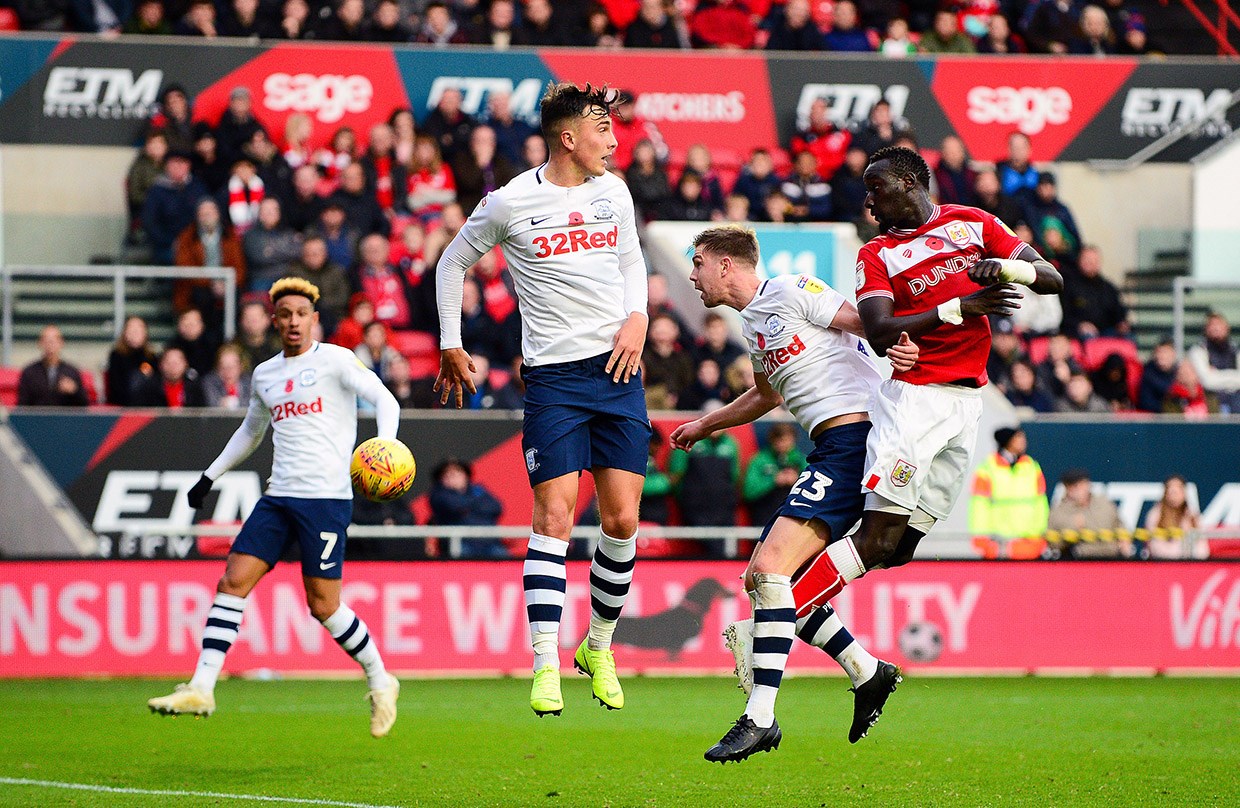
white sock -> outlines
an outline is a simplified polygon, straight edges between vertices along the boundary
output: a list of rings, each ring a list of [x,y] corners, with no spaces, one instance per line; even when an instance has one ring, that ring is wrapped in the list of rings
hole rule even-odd
[[[565,599],[566,583],[565,559],[569,545],[567,541],[531,532],[523,571],[523,584],[526,608],[534,653],[534,671],[550,665],[558,669],[560,665],[558,647],[560,623]]]
[[[616,625],[630,588],[635,564],[636,532],[627,539],[617,539],[600,531],[600,539],[593,556],[590,573],[591,605],[591,616],[587,638],[587,646],[592,650],[602,650],[610,647]]]
[[[202,648],[190,685],[203,693],[212,694],[227,653],[237,636],[247,599],[228,594],[217,592],[209,611],[203,633]]]
[[[376,644],[372,641],[366,625],[347,605],[341,604],[337,611],[321,622],[335,641],[364,668],[370,690],[388,687],[388,679],[385,668]]]
[[[830,605],[826,605],[797,620],[797,636],[807,643],[822,649],[834,658],[848,675],[854,687],[867,681],[876,673],[878,660],[856,641]]]
[[[754,684],[744,713],[759,727],[770,727],[775,720],[774,707],[782,676],[795,634],[795,610],[790,576],[760,573],[754,575],[757,595],[757,608],[754,613],[753,646],[753,666]]]
[[[829,545],[826,551],[836,569],[846,582],[850,582],[864,575],[865,570],[851,537],[845,537],[840,540]]]

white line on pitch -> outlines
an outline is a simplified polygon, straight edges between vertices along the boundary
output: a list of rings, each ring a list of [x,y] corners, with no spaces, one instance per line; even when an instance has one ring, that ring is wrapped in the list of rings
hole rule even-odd
[[[249,800],[264,802],[324,806],[335,806],[339,808],[401,808],[396,806],[318,799],[197,791],[163,790],[122,787],[18,778],[0,777],[0,784],[123,794],[159,796],[188,797],[199,797],[219,799]]]

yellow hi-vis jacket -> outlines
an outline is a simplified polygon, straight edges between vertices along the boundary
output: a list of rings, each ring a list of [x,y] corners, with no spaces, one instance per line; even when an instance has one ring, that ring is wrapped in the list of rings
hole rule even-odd
[[[1049,507],[1044,476],[1039,463],[1027,455],[1022,455],[1013,466],[998,452],[988,457],[979,467],[974,477],[969,514],[969,530],[975,536],[990,536],[1009,539],[1039,537],[1047,531]]]

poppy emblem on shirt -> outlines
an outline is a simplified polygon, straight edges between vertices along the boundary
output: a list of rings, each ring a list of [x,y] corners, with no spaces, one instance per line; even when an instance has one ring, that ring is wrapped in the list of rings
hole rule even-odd
[[[964,224],[958,223],[953,223],[946,226],[945,231],[948,239],[958,246],[966,246],[970,241],[970,234],[968,229]]]
[[[291,393],[294,388],[294,379],[290,378],[286,380],[284,393]]]
[[[584,216],[579,212],[573,212],[569,214],[568,224],[571,226],[574,225],[580,225],[584,224]]]
[[[938,252],[943,249],[945,245],[942,239],[933,236],[928,238],[927,238],[925,243],[928,249]]]
[[[766,338],[759,332],[756,336],[756,341],[758,346],[760,350],[764,350],[766,346]]]

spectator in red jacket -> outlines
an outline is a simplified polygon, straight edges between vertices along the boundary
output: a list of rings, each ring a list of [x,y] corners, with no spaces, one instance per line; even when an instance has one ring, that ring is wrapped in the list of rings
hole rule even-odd
[[[851,132],[837,128],[831,119],[831,109],[826,99],[820,97],[813,100],[810,107],[807,125],[798,131],[791,144],[794,155],[804,151],[811,151],[817,159],[817,169],[822,178],[829,181],[839,167],[844,163],[847,151],[852,139]]]
[[[627,171],[632,162],[634,149],[641,140],[648,140],[654,149],[657,160],[661,163],[667,160],[669,149],[656,125],[637,115],[637,98],[631,91],[620,90],[620,101],[614,108],[612,130],[618,144],[611,157],[611,163],[622,171]]]
[[[706,48],[732,50],[749,49],[754,46],[757,28],[748,6],[740,0],[704,0],[698,4],[690,22],[691,42],[695,48]]]
[[[362,239],[359,250],[361,259],[353,271],[352,286],[361,290],[374,305],[375,319],[391,328],[399,330],[417,328],[418,324],[414,324],[408,293],[408,285],[401,272],[388,262],[390,247],[386,238],[377,234],[370,234]]]

